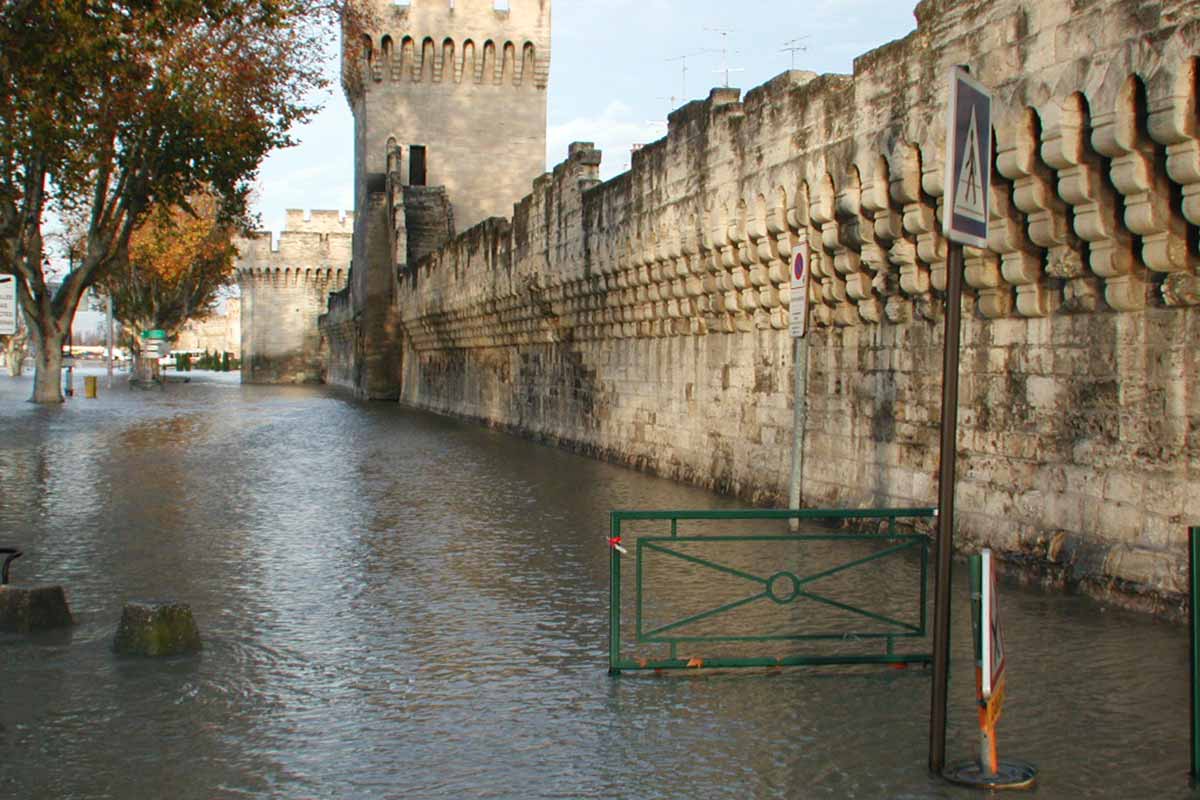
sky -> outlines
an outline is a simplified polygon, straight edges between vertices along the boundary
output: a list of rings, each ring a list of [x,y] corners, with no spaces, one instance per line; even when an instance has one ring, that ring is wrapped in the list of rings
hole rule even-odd
[[[743,0],[733,3],[714,0],[555,0],[552,12],[552,50],[548,101],[547,170],[565,159],[569,142],[591,141],[604,152],[600,176],[606,180],[629,169],[631,145],[651,142],[665,136],[667,113],[689,101],[706,97],[712,87],[726,85],[724,67],[728,66],[729,85],[746,91],[793,67],[820,73],[851,73],[853,58],[913,31],[916,0]],[[260,169],[256,206],[264,230],[281,230],[286,208],[353,210],[353,120],[337,82],[325,93],[323,110],[293,134],[300,144],[271,154]]]

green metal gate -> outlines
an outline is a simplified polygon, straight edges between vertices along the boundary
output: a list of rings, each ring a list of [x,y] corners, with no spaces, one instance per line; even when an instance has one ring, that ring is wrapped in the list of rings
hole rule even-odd
[[[610,517],[610,672],[708,667],[763,667],[788,665],[929,663],[930,652],[896,652],[896,640],[920,640],[925,637],[929,538],[923,534],[898,532],[897,521],[935,517],[932,507],[858,510],[792,509],[691,511],[612,511]],[[679,522],[706,520],[738,522],[787,519],[836,521],[874,520],[883,532],[862,534],[829,531],[772,535],[680,535]],[[838,598],[817,584],[898,558],[907,558],[905,569],[920,576],[881,584],[878,571],[869,575],[878,608],[856,598]],[[634,560],[633,640],[622,638],[622,560]],[[668,534],[623,538],[623,523],[654,520],[669,522]],[[691,583],[672,591],[671,581],[654,578],[662,571],[671,579],[670,567],[690,571]],[[745,652],[754,642],[794,650],[773,655]],[[852,545],[869,552],[830,564]],[[803,652],[806,643],[819,643],[834,652]],[[716,647],[740,652],[708,655],[704,649]],[[641,648],[657,651],[648,655],[629,655],[628,650]],[[733,594],[728,599],[718,598],[717,583]],[[860,652],[874,640],[881,652]],[[827,563],[808,556],[819,549]],[[777,561],[772,561],[772,549],[785,551]],[[665,613],[673,619],[655,619]],[[854,649],[839,645],[854,642]]]

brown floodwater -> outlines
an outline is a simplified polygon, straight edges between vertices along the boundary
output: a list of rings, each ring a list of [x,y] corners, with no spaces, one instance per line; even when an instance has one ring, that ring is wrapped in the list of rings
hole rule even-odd
[[[0,634],[0,797],[27,798],[967,798],[979,793],[950,786],[925,772],[931,673],[923,668],[833,667],[737,672],[608,676],[608,512],[613,509],[734,508],[734,501],[720,496],[392,404],[358,404],[325,389],[241,386],[235,376],[196,374],[192,382],[146,392],[117,387],[54,409],[28,405],[29,381],[0,377],[0,542],[26,551],[13,566],[14,581],[63,584],[79,624],[69,631],[28,636]],[[1188,640],[1184,628],[1068,596],[1001,586],[1008,655],[1008,701],[999,731],[1000,752],[1040,767],[1038,798],[1188,797]],[[126,598],[173,598],[192,605],[206,644],[198,656],[158,660],[117,658],[109,648]],[[955,569],[948,759],[972,758],[976,743],[966,568]],[[647,561],[647,614],[662,620],[735,597],[739,588],[693,567]],[[839,601],[911,604],[918,566],[910,554],[885,566],[860,568],[839,589]],[[833,561],[860,551],[825,543],[814,557]],[[775,527],[724,525],[720,532],[785,532]],[[783,623],[756,618],[762,608],[736,620],[740,627]],[[742,556],[744,569],[769,569],[753,552]],[[929,650],[928,637],[904,642],[903,649]]]

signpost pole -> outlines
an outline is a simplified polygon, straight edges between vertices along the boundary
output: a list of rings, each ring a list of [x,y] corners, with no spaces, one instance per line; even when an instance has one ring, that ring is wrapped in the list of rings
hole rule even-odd
[[[953,66],[949,73],[944,181],[943,234],[949,242],[944,320],[941,429],[936,552],[936,583],[933,635],[933,670],[929,738],[929,770],[941,775],[945,767],[946,717],[950,639],[950,592],[953,546],[959,364],[964,244],[987,249],[992,148],[991,135],[991,94],[987,88],[970,77],[965,67]]]
[[[808,282],[810,271],[810,254],[806,236],[793,250],[789,300],[789,331],[794,340],[794,365],[793,438],[788,508],[797,509],[801,508],[804,459],[804,442],[807,418],[807,393],[808,343],[807,336]],[[799,518],[791,518],[788,527],[794,531],[799,529]]]
[[[112,389],[113,369],[114,328],[113,319],[113,302],[111,292],[106,297],[107,333],[106,337],[107,351],[107,388]]]
[[[1200,650],[1200,619],[1197,614],[1197,599],[1200,592],[1200,574],[1197,569],[1200,564],[1200,527],[1192,527],[1188,533],[1189,569],[1189,629],[1191,737],[1191,762],[1190,777],[1194,787],[1200,777]]]
[[[936,581],[933,635],[933,681],[930,720],[929,770],[940,775],[945,766],[945,754],[950,636],[950,593],[954,520],[959,354],[959,338],[961,326],[961,295],[963,260],[962,245],[951,243],[949,249],[944,326],[944,345],[937,538],[936,543]]]

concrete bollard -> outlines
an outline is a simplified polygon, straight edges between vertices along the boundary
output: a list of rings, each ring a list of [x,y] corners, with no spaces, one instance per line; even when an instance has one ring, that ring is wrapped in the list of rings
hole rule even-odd
[[[29,633],[71,626],[74,622],[62,586],[55,585],[27,586],[1,585],[0,590],[0,631],[15,633]]]
[[[171,656],[193,653],[201,649],[200,635],[191,610],[187,604],[164,600],[137,600],[126,602],[113,644],[113,650],[120,655],[143,656]]]

